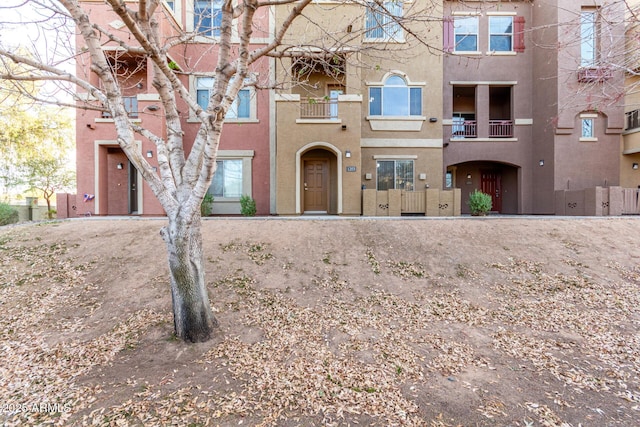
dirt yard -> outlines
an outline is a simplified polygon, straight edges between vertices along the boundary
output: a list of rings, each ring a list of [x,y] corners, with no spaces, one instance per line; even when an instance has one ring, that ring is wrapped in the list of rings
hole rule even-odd
[[[384,426],[628,426],[640,424],[640,218],[487,218],[375,220],[371,219],[312,220],[260,218],[206,220],[203,225],[208,286],[214,311],[221,326],[213,341],[188,345],[172,337],[171,304],[164,245],[158,233],[165,220],[86,219],[0,228],[0,423],[7,425],[55,424],[59,425]]]

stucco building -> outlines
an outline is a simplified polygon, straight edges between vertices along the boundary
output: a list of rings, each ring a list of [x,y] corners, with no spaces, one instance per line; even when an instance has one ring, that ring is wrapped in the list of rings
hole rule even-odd
[[[164,211],[149,188],[118,146],[113,121],[108,114],[93,110],[79,109],[76,117],[77,165],[77,186],[78,196],[75,201],[76,215],[163,215]],[[248,87],[241,90],[238,98],[226,118],[217,161],[217,171],[209,192],[214,198],[213,214],[240,214],[240,196],[248,195],[254,198],[258,214],[270,214],[270,150],[269,127],[270,120],[269,91],[258,91]],[[160,31],[166,40],[175,35],[177,27],[198,33],[192,43],[182,44],[170,51],[173,66],[186,72],[177,74],[201,106],[206,106],[213,83],[212,66],[217,60],[217,51],[211,49],[219,30],[219,10],[222,3],[216,0],[202,1],[183,0],[179,1],[165,1],[157,12]],[[115,42],[105,41],[104,47],[125,91],[125,107],[135,122],[166,139],[168,132],[158,94],[152,85],[151,66],[144,57],[122,52]],[[122,22],[102,1],[82,0],[95,22],[117,33]],[[256,28],[252,36],[253,47],[264,45],[269,39],[269,18],[266,13],[256,17]],[[185,142],[193,141],[199,126],[199,120],[185,112],[181,119]],[[136,142],[152,166],[156,157],[155,144],[140,136]],[[89,58],[81,54],[77,63],[78,76],[89,75],[92,82],[98,84],[97,78],[91,74]],[[269,63],[265,60],[253,65],[252,72],[265,78],[269,73]],[[184,112],[190,110],[182,103],[177,109]],[[80,52],[84,42],[78,38],[77,45]],[[80,98],[87,99],[87,93],[77,93]]]
[[[445,1],[445,50],[450,53],[444,58],[445,162],[447,183],[461,188],[463,200],[476,187],[492,196],[494,211],[513,214],[553,214],[555,210],[555,192],[561,190],[579,190],[599,186],[619,186],[620,167],[619,141],[623,126],[622,103],[602,98],[605,91],[623,88],[623,73],[607,65],[602,59],[615,60],[617,44],[623,40],[624,24],[620,18],[621,2],[552,1],[546,0],[497,2]]]
[[[276,92],[275,144],[276,148],[276,214],[288,215],[323,212],[342,215],[360,215],[363,211],[363,190],[402,190],[409,192],[442,187],[442,56],[425,50],[425,44],[439,46],[440,22],[410,21],[411,4],[401,2],[383,2],[384,13],[366,9],[357,3],[330,6],[330,2],[316,2],[305,9],[305,18],[298,21],[290,35],[299,47],[293,57],[277,62],[276,75],[282,80],[290,76],[289,89]],[[408,20],[402,25],[385,16],[385,12]],[[430,3],[432,13],[440,13],[441,2]],[[276,15],[280,20],[287,16],[286,8],[281,8]],[[327,34],[331,34],[334,43],[327,41]]]
[[[475,188],[492,195],[493,212],[509,214],[557,214],[560,192],[619,186],[639,186],[640,136],[637,101],[607,98],[607,94],[624,92],[624,71],[613,65],[624,56],[624,4],[611,0],[554,0],[383,2],[371,10],[357,4],[319,0],[310,4],[285,37],[281,57],[258,64],[254,70],[277,88],[242,91],[235,110],[227,117],[220,147],[218,171],[210,192],[215,196],[214,214],[238,214],[240,194],[248,194],[256,200],[259,215],[333,214],[338,215],[468,214],[465,201]],[[103,215],[136,214],[161,215],[162,209],[115,142],[108,115],[80,110],[77,119],[78,194],[91,196],[89,201],[78,200],[79,211]],[[167,134],[143,58],[123,56],[107,43],[104,49],[113,49],[114,61],[137,70],[129,79],[129,107],[136,118],[161,135]],[[190,60],[199,57],[202,64],[215,60],[215,22],[210,33],[175,54],[175,64],[196,70],[196,74],[182,77],[194,95],[206,102],[211,83],[207,68]],[[216,9],[219,0],[163,2],[167,36],[175,26],[191,31],[200,24],[197,18],[200,8]],[[268,43],[293,5],[272,6],[252,40],[257,45]],[[103,25],[114,25],[114,18],[105,13],[100,2],[87,1]],[[186,141],[197,131],[198,121],[185,116]],[[153,160],[154,145],[140,138],[140,149]],[[411,20],[414,11],[427,12],[431,19]],[[86,63],[79,62],[78,73],[86,72]]]

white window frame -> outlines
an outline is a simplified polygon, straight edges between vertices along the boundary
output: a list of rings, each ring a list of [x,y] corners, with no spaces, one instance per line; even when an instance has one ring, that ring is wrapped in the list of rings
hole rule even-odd
[[[509,52],[514,52],[514,28],[515,22],[514,15],[510,14],[494,14],[488,16],[488,32],[489,36],[488,43],[488,49],[491,53],[498,52],[496,53]],[[504,19],[509,17],[511,20],[511,33],[493,33],[491,29],[491,21],[494,19]],[[492,49],[492,36],[509,36],[510,40],[510,50],[498,50]]]
[[[479,53],[479,17],[476,15],[454,15],[453,18],[454,37],[453,44],[453,52],[458,53]],[[464,50],[458,49],[458,40],[457,42],[458,35],[465,37],[472,35],[474,35],[476,39],[476,50]],[[457,29],[459,28],[456,24],[456,22],[462,20],[475,20],[475,33],[468,32],[464,33],[458,33]]]
[[[257,118],[257,105],[256,92],[254,86],[245,86],[240,91],[248,92],[249,106],[249,116],[239,118],[233,114],[234,108],[237,112],[237,104],[239,101],[239,97],[236,97],[225,118],[225,123],[254,123],[259,121]],[[204,75],[192,76],[190,87],[191,88],[190,92],[197,102],[198,98],[197,94],[198,90],[204,90],[204,88],[199,88],[198,84],[201,78],[206,78],[215,79],[210,75]],[[191,116],[189,121],[199,121],[195,116]],[[212,88],[215,83],[214,82],[209,90],[209,96]]]
[[[193,0],[193,20],[192,18],[193,31],[198,33],[198,37],[213,38],[219,38],[220,34],[220,26],[213,26],[214,16],[220,15],[220,22],[222,19],[222,7],[225,0]],[[210,8],[212,15],[210,19],[212,20],[212,26],[206,29],[198,27],[200,23],[198,20],[198,16],[195,11],[195,6],[198,1],[207,2],[210,4]],[[211,35],[206,33],[211,32]]]
[[[580,15],[579,31],[580,39],[580,66],[588,68],[595,67],[597,64],[599,54],[598,45],[598,9],[582,9]]]
[[[368,117],[379,117],[383,118],[388,117],[405,117],[409,118],[414,117],[422,117],[424,112],[423,97],[423,92],[422,87],[425,84],[411,83],[407,77],[399,73],[388,73],[380,84],[370,84],[368,88],[369,104]],[[385,88],[389,89],[396,88],[406,88],[407,94],[407,110],[408,114],[404,115],[397,115],[385,114],[384,107]],[[411,89],[420,89],[420,95],[419,99],[420,103],[420,112],[417,114],[411,114]],[[380,89],[380,94],[381,98],[380,103],[380,114],[371,114],[371,104],[376,100],[371,93],[371,89]],[[404,85],[397,85],[387,84],[388,81],[396,76],[404,82]]]
[[[397,17],[402,18],[404,12],[403,9],[404,4],[402,0],[383,1],[381,5],[371,1],[367,2],[367,7],[365,11],[364,38],[364,42],[404,42],[404,32],[400,24],[393,19],[390,15]],[[381,34],[381,36],[370,35],[374,31]],[[374,10],[376,7],[381,8],[380,13]],[[375,24],[370,26],[370,23]]]
[[[596,142],[599,140],[596,136],[596,120],[599,116],[597,114],[589,113],[584,113],[580,115],[580,135],[579,142]],[[585,129],[590,129],[590,133],[585,133]]]
[[[379,191],[387,191],[385,190],[379,190],[379,180],[380,176],[378,170],[380,166],[380,162],[393,162],[393,188],[386,189],[398,189],[406,191],[415,191],[415,158],[408,158],[404,157],[402,158],[383,157],[379,158],[376,158],[376,189]],[[412,166],[412,172],[411,180],[410,184],[411,188],[397,188],[396,186],[398,177],[397,176],[397,162],[410,162]]]
[[[242,161],[242,188],[241,195],[247,195],[253,197],[252,190],[252,162],[254,155],[254,150],[218,150],[217,161],[239,160]],[[222,197],[213,195],[214,182],[213,180],[208,191],[214,197],[213,204],[214,214],[240,214],[240,197]]]
[[[235,199],[239,200],[244,193],[244,176],[243,172],[244,168],[243,162],[241,158],[217,158],[216,161],[217,165],[215,174],[208,192],[213,195],[214,199],[226,199],[228,200]],[[220,182],[220,177],[227,178],[225,174],[227,170],[232,170],[225,166],[225,164],[231,164],[231,163],[235,164],[240,168],[239,175],[239,194],[225,194],[225,189],[227,189],[226,181]],[[216,194],[214,190],[218,184],[221,184],[222,194]]]

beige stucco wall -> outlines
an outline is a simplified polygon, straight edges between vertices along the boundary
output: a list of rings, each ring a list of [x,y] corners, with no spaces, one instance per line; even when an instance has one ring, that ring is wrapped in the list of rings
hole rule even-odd
[[[302,158],[306,152],[316,149],[322,149],[335,156],[335,163],[331,162],[330,187],[335,190],[330,197],[336,200],[330,204],[330,214],[357,215],[361,214],[360,177],[358,172],[360,168],[360,132],[359,121],[361,101],[360,97],[345,96],[340,98],[338,108],[340,112],[338,120],[297,120],[299,108],[299,96],[293,95],[286,97],[278,97],[276,101],[277,110],[276,133],[278,144],[276,156],[277,206],[277,213],[281,215],[294,215],[303,213],[302,174]],[[347,172],[347,166],[356,166],[356,172]],[[345,157],[348,150],[352,157]]]
[[[339,122],[309,123],[297,121],[298,107],[294,97],[292,101],[284,100],[291,94],[320,97],[328,94],[327,86],[338,82],[314,72],[303,87],[286,85],[279,92],[280,100],[276,101],[277,110],[276,127],[276,197],[278,215],[301,214],[300,177],[300,157],[307,150],[320,146],[337,156],[335,164],[340,168],[335,173],[341,184],[335,213],[346,215],[361,215],[362,186],[375,189],[376,159],[410,155],[415,161],[415,189],[424,190],[427,184],[432,188],[442,188],[442,58],[440,54],[442,27],[438,20],[428,24],[424,21],[407,24],[421,40],[408,36],[403,42],[371,43],[364,40],[363,32],[365,8],[356,4],[336,4],[317,3],[305,8],[305,19],[298,20],[291,29],[288,41],[307,48],[310,52],[318,52],[313,46],[327,48],[327,34],[342,42],[334,43],[347,51],[344,74],[339,81],[345,88],[345,94],[357,97],[361,101],[339,102]],[[381,84],[389,74],[397,74],[403,77],[409,85],[422,87],[422,116],[408,120],[401,119],[372,121],[369,116],[368,91],[371,84]],[[276,62],[276,74],[280,80],[287,80],[292,60],[284,59]],[[277,22],[282,22],[291,6],[277,8]],[[435,17],[442,13],[442,2],[435,1],[432,11]],[[415,8],[405,3],[405,16]],[[425,43],[435,47],[430,51],[426,50]],[[426,179],[420,179],[420,173],[428,175]],[[348,159],[345,155],[347,149],[352,154]],[[367,179],[367,172],[373,178]]]

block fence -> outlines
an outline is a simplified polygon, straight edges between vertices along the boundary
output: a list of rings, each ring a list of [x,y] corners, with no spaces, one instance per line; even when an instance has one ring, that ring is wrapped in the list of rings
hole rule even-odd
[[[611,187],[597,187],[581,190],[557,190],[555,193],[555,214],[566,216],[613,216],[635,214],[640,214],[640,199],[639,197],[640,189],[628,188],[615,186]]]
[[[378,191],[374,189],[365,189],[363,192],[363,216],[400,216],[403,214],[422,214],[426,216],[461,216],[461,189],[456,189],[450,190],[428,189],[425,191],[410,192],[402,190],[396,190]]]

